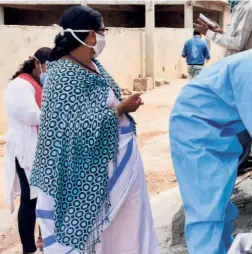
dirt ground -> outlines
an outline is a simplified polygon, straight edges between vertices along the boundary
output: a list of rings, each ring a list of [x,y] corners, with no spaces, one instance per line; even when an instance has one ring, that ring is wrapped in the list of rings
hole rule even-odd
[[[145,169],[150,196],[153,196],[159,193],[177,185],[176,179],[173,170],[170,154],[170,148],[168,138],[168,121],[172,106],[181,88],[185,82],[184,80],[178,80],[171,84],[157,88],[142,95],[144,104],[134,115],[137,125],[137,137]],[[4,165],[4,145],[0,145],[0,253],[9,254],[21,254],[20,250],[17,226],[16,214],[11,216],[8,209],[4,203],[5,176]]]

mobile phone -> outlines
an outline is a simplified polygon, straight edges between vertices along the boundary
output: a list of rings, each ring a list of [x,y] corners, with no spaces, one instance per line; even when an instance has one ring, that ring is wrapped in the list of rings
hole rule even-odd
[[[200,12],[199,18],[208,25],[209,25],[214,28],[216,27],[216,24],[211,20],[201,13]]]

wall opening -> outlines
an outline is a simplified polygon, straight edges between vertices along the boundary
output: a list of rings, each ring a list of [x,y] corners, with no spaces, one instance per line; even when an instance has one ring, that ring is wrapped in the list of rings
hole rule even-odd
[[[156,5],[155,12],[155,22],[156,27],[160,27],[177,28],[184,28],[184,5]]]
[[[48,26],[59,22],[61,16],[65,9],[69,8],[72,5],[5,5],[4,8],[5,24],[8,25]],[[105,26],[110,27],[140,28],[145,27],[145,5],[88,5],[98,10],[103,15]]]
[[[5,25],[17,25],[44,26],[48,26],[59,22],[60,17],[64,11],[66,9],[72,5],[11,5],[9,6],[4,6]]]
[[[180,5],[156,5],[155,12],[155,19],[156,27],[180,28],[184,28],[184,5],[182,4]],[[196,22],[198,18],[200,13],[201,13],[210,18],[216,22],[222,27],[223,27],[223,12],[194,6],[193,9],[193,18],[194,22]]]
[[[115,27],[136,28],[141,28],[145,27],[145,6],[143,5],[88,5],[91,7],[99,11],[102,15],[104,19],[104,22],[105,26],[110,27]]]

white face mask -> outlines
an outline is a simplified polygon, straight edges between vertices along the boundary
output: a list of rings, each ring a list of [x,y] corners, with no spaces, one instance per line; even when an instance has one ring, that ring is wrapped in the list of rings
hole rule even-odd
[[[93,58],[97,58],[103,51],[106,45],[106,40],[105,36],[103,36],[97,33],[95,33],[96,35],[96,44],[95,46],[91,46],[82,41],[77,37],[75,33],[82,32],[89,32],[93,30],[75,30],[69,29],[69,28],[64,30],[63,28],[55,24],[54,26],[60,29],[61,33],[62,37],[63,36],[65,32],[70,32],[76,40],[77,40],[83,45],[94,49],[95,53],[93,56]]]
[[[96,53],[92,56],[95,58],[97,58],[103,51],[106,45],[106,40],[105,36],[99,35],[101,34],[96,33],[96,44],[93,48],[95,52]]]

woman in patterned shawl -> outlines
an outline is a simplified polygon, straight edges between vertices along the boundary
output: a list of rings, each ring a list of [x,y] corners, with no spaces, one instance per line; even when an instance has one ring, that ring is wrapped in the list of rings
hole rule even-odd
[[[105,47],[105,29],[101,14],[95,10],[85,6],[75,6],[66,10],[60,21],[60,33],[55,40],[55,46],[47,69],[48,75],[43,97],[40,132],[36,155],[31,178],[31,184],[38,188],[37,216],[40,224],[44,241],[44,254],[82,253],[111,254],[159,254],[159,249],[152,218],[142,162],[136,142],[135,133],[135,124],[132,117],[128,113],[136,111],[142,103],[140,94],[135,94],[122,101],[119,87],[96,59]]]

